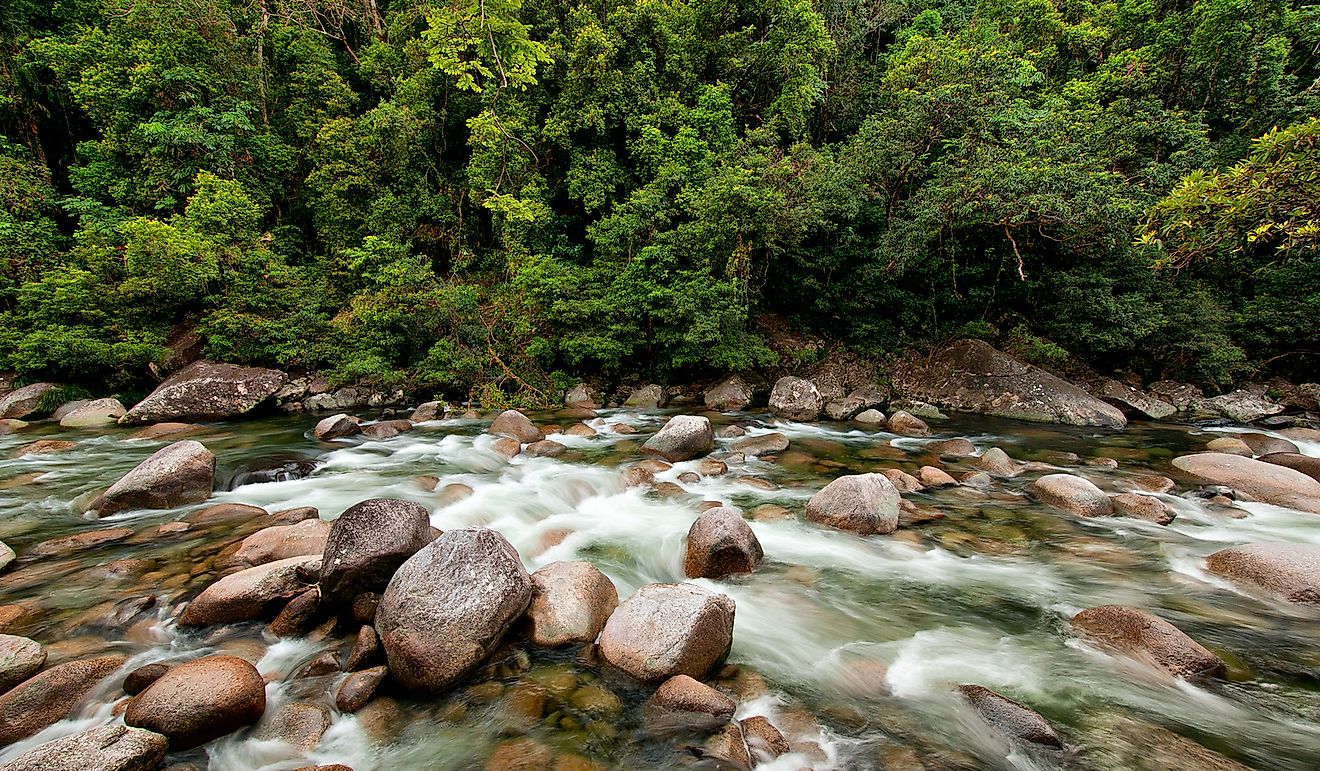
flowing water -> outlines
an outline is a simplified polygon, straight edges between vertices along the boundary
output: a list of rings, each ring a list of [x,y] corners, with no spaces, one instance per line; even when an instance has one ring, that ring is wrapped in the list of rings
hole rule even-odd
[[[1078,520],[1028,501],[1021,489],[1045,468],[982,490],[960,487],[906,494],[905,498],[944,517],[920,517],[890,536],[859,537],[806,522],[800,514],[809,496],[838,475],[933,464],[957,474],[975,461],[942,462],[924,449],[930,440],[955,436],[1087,476],[1109,492],[1132,490],[1140,474],[1170,474],[1169,460],[1220,435],[1185,426],[1140,424],[1115,432],[961,417],[936,423],[933,439],[913,439],[847,424],[796,424],[759,414],[711,415],[714,421],[786,433],[793,445],[776,460],[731,462],[729,474],[683,485],[689,494],[670,499],[624,484],[621,468],[640,459],[641,440],[665,421],[665,414],[604,411],[595,437],[553,436],[571,450],[558,458],[504,457],[493,449],[483,421],[438,420],[383,442],[359,438],[326,445],[309,438],[312,418],[288,417],[209,426],[196,435],[219,459],[217,502],[251,503],[270,510],[314,505],[327,520],[367,497],[405,497],[429,507],[436,528],[483,525],[500,531],[518,550],[530,571],[555,560],[589,559],[613,580],[623,598],[645,583],[682,581],[683,540],[702,500],[720,500],[750,514],[763,503],[784,506],[793,516],[765,513],[749,521],[767,556],[755,574],[703,584],[732,596],[737,606],[733,648],[719,684],[740,696],[739,717],[766,714],[792,740],[795,752],[760,768],[1158,768],[1161,748],[1201,769],[1170,731],[1257,769],[1304,769],[1320,767],[1320,613],[1244,594],[1203,571],[1203,556],[1228,545],[1277,540],[1320,543],[1320,516],[1252,503],[1217,508],[1190,494],[1162,496],[1179,514],[1168,528],[1125,518]],[[48,644],[51,664],[114,650],[131,656],[123,672],[150,661],[181,661],[217,651],[248,657],[268,677],[268,710],[293,699],[333,705],[335,677],[292,678],[316,654],[341,647],[334,636],[277,641],[259,623],[180,631],[171,620],[178,607],[221,574],[222,550],[263,523],[220,521],[165,535],[154,526],[186,517],[204,506],[118,515],[95,523],[77,515],[79,505],[168,441],[127,440],[128,431],[89,435],[36,426],[0,440],[0,534],[21,556],[0,578],[10,629]],[[331,728],[310,753],[246,730],[170,760],[219,769],[285,769],[338,761],[358,769],[478,769],[510,738],[531,738],[551,749],[564,768],[692,768],[694,739],[652,733],[639,708],[647,693],[600,668],[589,651],[541,651],[510,643],[468,683],[437,699],[387,691],[354,716],[334,713]],[[1066,619],[1083,608],[1110,602],[1145,607],[1175,624],[1230,663],[1226,679],[1205,683],[1179,681],[1075,640]],[[952,690],[959,683],[979,683],[1032,706],[1052,721],[1070,747],[1064,754],[1029,753],[998,738]],[[116,682],[65,721],[0,752],[0,764],[44,741],[115,720]],[[25,556],[28,547],[53,536],[115,526],[136,530],[127,541],[36,559]],[[291,457],[317,460],[316,471],[301,479],[241,484],[254,463]],[[14,458],[13,450],[37,438],[75,439],[78,445],[64,452]],[[418,480],[427,475],[472,487],[472,496],[451,503]],[[689,461],[656,475],[671,483],[697,464]],[[1118,470],[1084,463],[1099,456],[1118,460]],[[618,423],[633,425],[638,434],[615,433]]]

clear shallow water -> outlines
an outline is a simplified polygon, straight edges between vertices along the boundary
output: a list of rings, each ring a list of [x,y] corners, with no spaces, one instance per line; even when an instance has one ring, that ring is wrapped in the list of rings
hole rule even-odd
[[[1105,754],[1116,718],[1165,727],[1256,768],[1297,769],[1320,766],[1320,613],[1246,595],[1203,572],[1203,556],[1227,545],[1272,540],[1320,542],[1320,517],[1261,504],[1242,504],[1236,516],[1193,499],[1162,495],[1180,514],[1169,528],[1129,519],[1078,520],[1029,502],[1020,491],[1045,468],[979,491],[961,488],[907,494],[904,498],[946,516],[866,539],[791,518],[751,520],[767,558],[756,574],[705,584],[736,599],[735,641],[724,686],[741,694],[740,717],[765,713],[799,749],[770,768],[994,768],[1117,767]],[[239,502],[274,510],[311,504],[328,520],[366,497],[400,497],[423,503],[440,529],[477,525],[498,529],[519,551],[530,570],[559,559],[589,559],[608,575],[624,598],[643,583],[682,580],[683,539],[702,499],[728,502],[747,512],[770,502],[800,513],[810,495],[837,475],[932,464],[957,474],[972,462],[941,462],[923,449],[931,440],[956,436],[1085,476],[1111,492],[1130,490],[1137,475],[1169,472],[1168,461],[1220,435],[1180,426],[1137,425],[1115,433],[963,417],[936,424],[934,439],[911,439],[843,424],[793,424],[758,415],[713,417],[787,434],[793,445],[776,460],[730,463],[730,474],[684,485],[689,495],[669,500],[623,484],[621,467],[637,461],[641,443],[667,416],[613,410],[590,424],[629,423],[641,433],[551,437],[571,448],[558,459],[518,456],[510,463],[492,449],[482,421],[434,421],[394,438],[323,444],[307,438],[311,418],[279,418],[209,427],[195,436],[219,456],[219,486],[263,458],[315,457],[321,465],[305,479],[238,486],[206,502]],[[0,600],[30,611],[12,630],[50,645],[52,663],[113,650],[132,656],[124,671],[151,661],[178,661],[222,650],[247,657],[268,677],[269,712],[288,700],[332,704],[336,678],[289,678],[317,653],[340,648],[334,639],[283,640],[263,637],[260,623],[181,633],[170,620],[176,608],[218,577],[218,553],[264,523],[217,523],[172,536],[150,535],[159,523],[185,518],[201,505],[164,512],[130,512],[95,523],[76,514],[76,503],[113,481],[167,441],[125,441],[128,431],[94,435],[39,427],[0,439],[0,534],[21,556],[0,578]],[[535,651],[508,645],[478,679],[437,700],[388,692],[356,715],[339,715],[312,754],[243,732],[181,757],[219,769],[293,769],[313,761],[368,769],[481,767],[502,741],[530,735],[559,753],[610,768],[690,766],[683,739],[649,734],[637,708],[647,693],[603,671],[587,653]],[[1136,605],[1166,618],[1230,662],[1228,679],[1199,686],[1180,682],[1090,647],[1067,634],[1069,615],[1106,602]],[[1032,756],[1008,745],[988,730],[952,691],[957,683],[980,683],[1038,709],[1076,750],[1064,756]],[[53,536],[111,526],[133,527],[139,534],[128,541],[41,560],[23,557],[28,546]],[[0,763],[45,740],[115,720],[109,687],[78,715],[0,753]],[[11,458],[14,449],[38,438],[75,439],[79,446],[61,453]],[[449,505],[417,479],[425,474],[474,488],[470,497]],[[157,602],[122,622],[106,617],[143,596]],[[1119,460],[1118,471],[1083,465],[1065,453]],[[657,474],[657,481],[676,482],[692,461]]]

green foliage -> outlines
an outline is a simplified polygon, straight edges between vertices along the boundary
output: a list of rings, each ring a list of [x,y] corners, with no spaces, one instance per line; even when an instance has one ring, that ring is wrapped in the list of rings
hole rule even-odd
[[[984,337],[1047,365],[1070,359],[1222,385],[1261,370],[1304,373],[1317,340],[1317,157],[1320,12],[1281,0],[1125,0],[866,3],[859,0],[607,0],[458,0],[331,4],[213,0],[18,2],[0,13],[0,366],[103,388],[140,386],[174,334],[196,329],[211,357],[331,372],[334,378],[529,407],[551,402],[575,376],[686,378],[777,363],[753,320],[767,311],[868,353],[957,335]]]

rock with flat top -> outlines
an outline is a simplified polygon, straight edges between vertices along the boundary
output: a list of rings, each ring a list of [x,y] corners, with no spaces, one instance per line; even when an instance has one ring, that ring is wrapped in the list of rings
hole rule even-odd
[[[692,584],[650,584],[642,587],[618,607],[607,622],[599,640],[600,651],[605,660],[618,669],[643,682],[659,683],[680,673],[698,680],[704,679],[726,656],[732,644],[735,607],[732,598]]]
[[[618,592],[610,579],[592,564],[584,561],[560,561],[543,566],[532,574],[533,592],[527,615],[532,643],[540,646],[555,647],[593,643],[618,604]]]
[[[193,363],[171,376],[118,420],[125,425],[171,421],[217,420],[246,414],[272,397],[289,379],[287,374],[278,370],[234,365],[203,360]]]
[[[154,771],[162,765],[169,743],[165,736],[148,730],[112,724],[69,735],[42,744],[3,765],[4,771],[145,771]]]
[[[1175,458],[1172,465],[1203,483],[1227,485],[1239,493],[1255,500],[1312,513],[1320,513],[1320,481],[1292,468],[1236,455],[1220,453],[1201,453]]]

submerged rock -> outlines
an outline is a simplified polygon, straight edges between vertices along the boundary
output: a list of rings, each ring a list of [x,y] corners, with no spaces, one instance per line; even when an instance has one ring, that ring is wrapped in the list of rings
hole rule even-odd
[[[370,499],[351,506],[334,521],[327,539],[321,567],[320,588],[324,601],[335,604],[351,602],[354,596],[364,591],[381,591],[389,582],[398,567],[432,540],[429,511],[417,503],[398,499]]]
[[[1203,482],[1226,485],[1255,500],[1314,513],[1320,513],[1320,482],[1299,471],[1287,467],[1235,455],[1220,453],[1202,453],[1175,458],[1172,465]]]
[[[537,645],[553,647],[594,642],[618,604],[618,593],[612,582],[592,564],[583,561],[549,563],[532,574],[533,594],[527,614],[532,642]]]
[[[278,370],[240,366],[203,360],[193,363],[173,375],[118,420],[125,425],[154,422],[189,420],[214,420],[245,414],[274,395],[288,380],[288,375]]]
[[[980,685],[966,684],[957,687],[960,693],[984,720],[1000,733],[1014,740],[1058,748],[1063,746],[1062,741],[1050,723],[1040,714],[1030,708]]]
[[[210,655],[174,667],[131,700],[124,715],[125,724],[161,733],[168,738],[171,751],[178,751],[195,747],[257,722],[263,716],[266,706],[265,682],[255,667],[243,659],[226,655]]]
[[[318,519],[304,520],[296,524],[265,528],[244,539],[234,557],[234,561],[254,566],[296,557],[322,555],[333,523]]]
[[[730,447],[732,451],[741,453],[747,457],[759,457],[763,455],[772,455],[781,453],[787,450],[790,445],[789,439],[781,433],[776,432],[765,434],[751,435],[740,438],[731,443]]]
[[[57,665],[31,677],[0,696],[0,746],[8,745],[27,737],[65,718],[107,677],[114,673],[128,658],[122,655],[107,655]]]
[[[1176,517],[1176,511],[1168,504],[1153,496],[1134,493],[1123,493],[1111,497],[1113,512],[1116,516],[1128,517],[1146,520],[1161,525],[1169,525]]]
[[[775,382],[769,400],[769,409],[774,415],[796,421],[814,421],[819,417],[824,407],[824,400],[820,392],[812,382],[798,377],[786,376]]]
[[[1230,547],[1207,556],[1207,567],[1212,573],[1283,598],[1290,602],[1308,604],[1320,604],[1320,545],[1297,543],[1257,543]]]
[[[304,753],[309,753],[315,750],[323,735],[332,723],[327,709],[318,705],[297,701],[285,703],[276,709],[267,712],[253,730],[253,738],[268,741],[280,741],[291,746]]]
[[[98,497],[89,508],[104,516],[131,509],[165,509],[203,501],[210,497],[214,486],[216,457],[199,442],[192,440],[183,440],[162,448],[135,467]]]
[[[688,531],[683,572],[690,578],[721,578],[732,574],[753,572],[763,557],[763,550],[754,532],[738,512],[730,508],[719,507],[706,510],[695,520]]]
[[[1225,665],[1222,660],[1167,621],[1143,610],[1119,605],[1104,605],[1084,610],[1073,617],[1071,625],[1087,639],[1136,658],[1161,669],[1176,677],[1192,678],[1217,676],[1224,672]]]
[[[167,737],[151,731],[120,725],[106,725],[46,742],[5,764],[4,771],[68,771],[73,768],[82,771],[154,771],[163,763],[168,745]]]
[[[599,643],[601,655],[613,666],[643,682],[656,683],[682,673],[702,680],[724,659],[731,647],[735,607],[731,598],[692,584],[650,584],[640,588],[612,614],[600,636]]]
[[[1089,394],[1080,388],[1034,366],[1022,362],[978,340],[963,339],[923,360],[914,361],[895,372],[895,384],[904,395],[949,409],[1031,421],[1111,428],[1120,428],[1127,424],[1122,411]]]
[[[664,681],[649,700],[648,707],[654,710],[669,713],[686,713],[699,719],[713,720],[717,723],[726,722],[733,717],[737,706],[734,701],[717,690],[684,674],[679,674]]]
[[[768,762],[790,752],[792,748],[789,742],[767,717],[757,715],[740,720],[746,745],[755,763]]]
[[[899,517],[899,492],[884,475],[871,473],[838,477],[809,499],[806,509],[807,519],[863,535],[891,533],[897,528]]]
[[[406,687],[429,692],[442,691],[472,670],[500,643],[509,628],[528,608],[532,594],[532,581],[515,549],[497,532],[483,528],[465,528],[447,532],[406,561],[389,582],[376,613],[376,625],[394,678]]]
[[[643,444],[642,451],[648,453],[661,456],[671,463],[693,459],[710,453],[714,446],[714,435],[709,419],[703,416],[679,415],[671,418],[660,430]]]
[[[1113,506],[1108,496],[1094,484],[1084,478],[1068,474],[1050,474],[1033,481],[1027,488],[1031,495],[1045,504],[1085,517],[1097,517],[1108,516],[1113,513]]]

